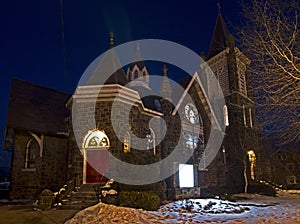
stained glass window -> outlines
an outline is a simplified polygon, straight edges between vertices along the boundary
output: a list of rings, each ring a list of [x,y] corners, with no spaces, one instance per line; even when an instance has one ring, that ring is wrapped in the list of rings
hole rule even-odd
[[[90,133],[86,138],[84,146],[86,148],[94,148],[105,147],[109,147],[110,145],[109,140],[105,133],[102,131],[92,131],[94,132],[90,132]]]
[[[93,139],[92,137],[88,143],[88,146],[91,147],[97,147],[98,146],[99,138],[97,137],[93,137]]]
[[[197,108],[193,105],[191,104],[187,104],[184,109],[185,117],[187,119],[193,124],[195,124],[199,123],[199,118]]]

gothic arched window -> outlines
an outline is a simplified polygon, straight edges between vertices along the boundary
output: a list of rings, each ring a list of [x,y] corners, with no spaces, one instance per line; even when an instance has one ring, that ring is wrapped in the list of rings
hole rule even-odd
[[[96,131],[92,131],[87,137],[85,141],[84,147],[87,148],[94,148],[109,147],[110,145],[109,140],[107,136],[103,131],[98,131],[98,130]]]
[[[126,153],[130,152],[130,135],[127,131],[124,135],[124,139],[123,148],[124,153]]]
[[[138,78],[139,77],[139,73],[138,70],[134,70],[133,75],[133,79],[131,80],[134,80]]]
[[[147,142],[147,149],[150,150],[152,149],[153,151],[154,156],[156,153],[155,137],[155,135],[154,131],[150,128],[148,131],[147,136],[146,134]]]
[[[229,126],[228,110],[228,107],[225,105],[224,104],[223,110],[224,122],[225,126]]]
[[[24,168],[29,168],[27,169],[35,168],[36,166],[36,159],[38,156],[40,148],[38,142],[33,138],[31,138],[27,143],[25,153],[25,163]]]

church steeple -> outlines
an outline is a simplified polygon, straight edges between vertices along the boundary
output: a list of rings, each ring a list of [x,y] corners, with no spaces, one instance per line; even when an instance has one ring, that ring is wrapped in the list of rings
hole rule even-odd
[[[163,73],[163,77],[162,84],[160,90],[161,94],[168,100],[171,102],[172,92],[172,91],[169,80],[167,74],[168,69],[166,65],[165,63],[162,69]]]
[[[213,35],[211,41],[210,47],[208,55],[208,58],[210,58],[214,56],[222,51],[227,48],[229,44],[230,36],[232,36],[229,32],[223,18],[221,14],[221,8],[220,3],[217,4],[218,8],[218,14],[214,30]]]
[[[142,86],[146,88],[151,89],[149,83],[150,83],[149,74],[149,73],[144,63],[140,50],[140,46],[141,45],[137,44],[136,53],[134,59],[135,62],[131,63],[127,70],[126,76],[129,82],[132,82],[128,85],[133,86]]]
[[[136,64],[141,71],[145,66],[144,61],[141,54],[140,48],[140,44],[138,43],[136,47],[136,51],[134,59],[135,62],[130,64],[131,70]]]
[[[114,35],[111,31],[109,34],[109,46],[110,50],[104,55],[96,69],[93,72],[93,74],[87,82],[87,84],[113,84],[126,85],[128,81],[127,80],[123,69],[120,63],[119,59],[114,50]],[[104,80],[111,71],[112,68],[114,72],[114,73],[110,75],[110,77],[106,80]]]

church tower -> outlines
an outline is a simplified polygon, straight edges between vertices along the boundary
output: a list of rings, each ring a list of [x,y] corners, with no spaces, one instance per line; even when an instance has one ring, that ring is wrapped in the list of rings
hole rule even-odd
[[[207,68],[206,73],[207,86],[208,96],[212,102],[220,99],[222,90],[224,95],[226,105],[222,108],[224,115],[224,124],[226,127],[225,137],[223,142],[222,151],[224,159],[224,175],[227,181],[226,185],[231,187],[232,190],[237,190],[241,191],[245,184],[245,180],[243,176],[243,171],[247,169],[249,180],[262,179],[265,174],[261,168],[264,155],[262,151],[261,138],[261,129],[256,121],[255,110],[255,106],[252,92],[252,88],[249,69],[250,64],[250,60],[236,47],[234,37],[229,31],[220,12],[220,5],[219,10],[208,54],[207,63],[211,69]],[[251,162],[249,154],[250,151],[255,153],[256,160]],[[213,84],[212,79],[214,75],[219,82],[219,86]]]

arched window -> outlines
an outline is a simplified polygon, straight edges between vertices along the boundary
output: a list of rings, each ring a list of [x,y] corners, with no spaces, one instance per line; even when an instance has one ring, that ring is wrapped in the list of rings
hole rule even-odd
[[[110,144],[109,140],[107,136],[104,132],[105,131],[101,131],[95,130],[97,131],[93,131],[87,135],[84,146],[86,148],[94,148],[109,147],[110,145]]]
[[[154,131],[150,128],[148,131],[147,136],[146,134],[147,142],[147,149],[149,150],[153,149],[153,153],[155,156],[156,152],[155,136],[155,135]]]
[[[255,172],[254,168],[255,170],[256,160],[256,156],[254,151],[253,150],[249,150],[251,151],[248,151],[248,157],[250,165],[250,175],[252,180],[256,179],[255,178]]]
[[[225,126],[229,126],[228,110],[228,109],[226,105],[224,105],[223,110],[224,122]]]
[[[133,71],[133,79],[131,80],[134,80],[138,78],[139,77],[139,73],[137,69]]]
[[[191,122],[193,124],[198,124],[199,122],[199,116],[197,108],[192,104],[188,103],[185,107],[184,110],[185,118]]]
[[[24,168],[32,169],[36,167],[36,158],[38,157],[39,151],[40,151],[38,142],[33,138],[31,138],[27,143],[25,153],[25,163]]]
[[[130,152],[130,135],[127,131],[124,135],[124,139],[123,148],[124,153],[126,153]]]

